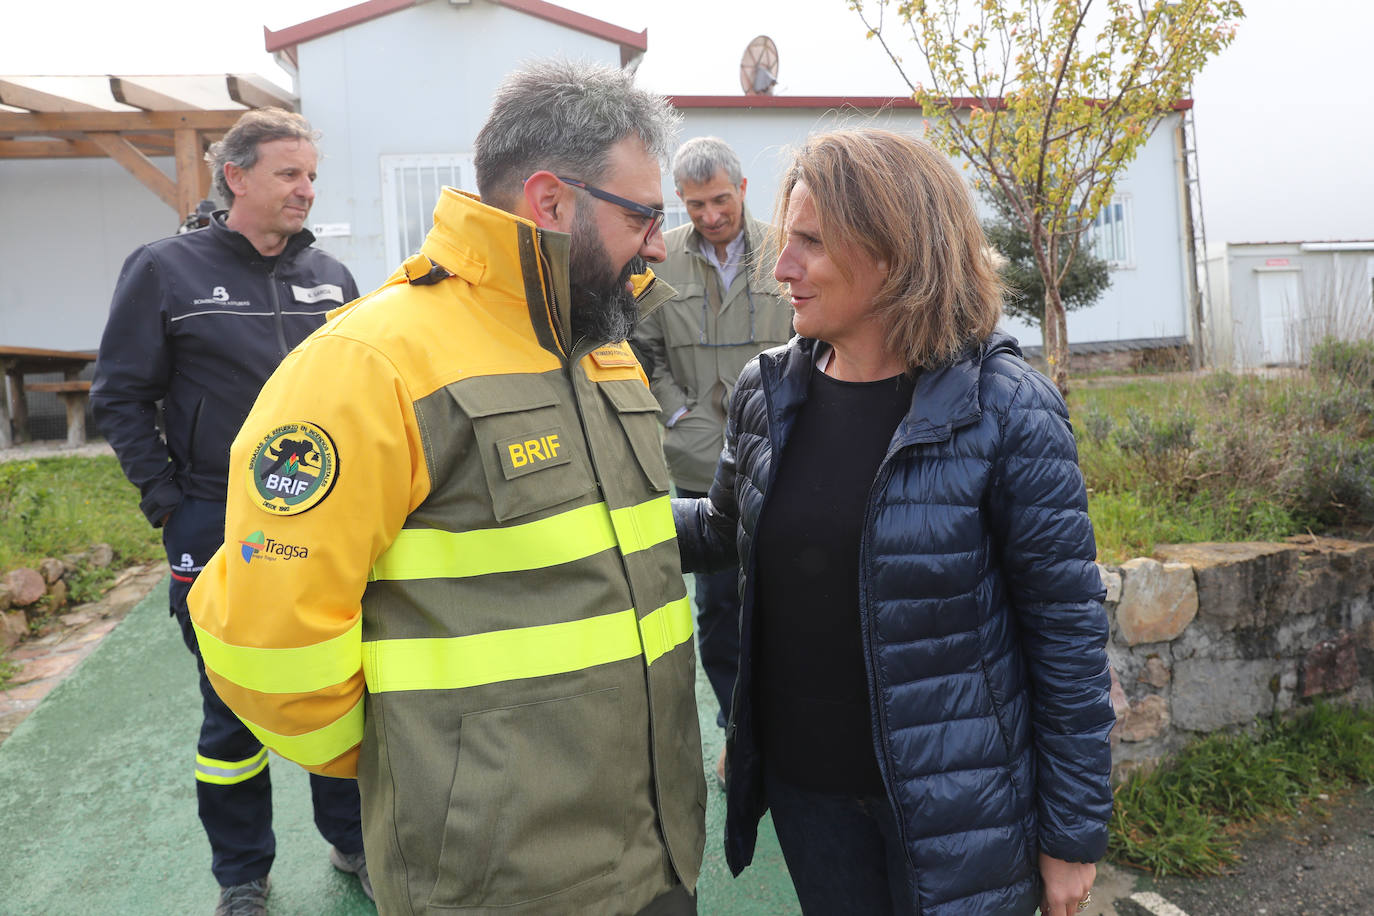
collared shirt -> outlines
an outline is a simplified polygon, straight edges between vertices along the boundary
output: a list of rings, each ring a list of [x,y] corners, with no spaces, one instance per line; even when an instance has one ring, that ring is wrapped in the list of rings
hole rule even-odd
[[[727,244],[725,263],[721,263],[716,254],[715,245],[703,237],[699,237],[700,251],[709,263],[717,270],[721,280],[722,291],[728,291],[742,264],[745,245],[745,232],[742,226],[741,231]]]

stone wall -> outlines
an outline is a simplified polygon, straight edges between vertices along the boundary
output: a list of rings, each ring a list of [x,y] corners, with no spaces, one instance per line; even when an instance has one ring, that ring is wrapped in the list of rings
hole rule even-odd
[[[1153,558],[1141,558],[1101,570],[1108,589],[1107,610],[1111,625],[1109,652],[1118,722],[1113,734],[1113,752],[1117,778],[1140,766],[1151,766],[1200,735],[1279,715],[1320,696],[1343,702],[1374,703],[1374,545],[1329,538],[1300,537],[1281,543],[1161,545]]]

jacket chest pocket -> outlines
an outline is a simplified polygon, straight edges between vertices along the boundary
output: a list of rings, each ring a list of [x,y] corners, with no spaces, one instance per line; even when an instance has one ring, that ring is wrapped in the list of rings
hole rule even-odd
[[[793,320],[793,310],[787,300],[781,295],[778,285],[755,281],[751,287],[755,305],[755,327],[754,336],[759,351],[787,343],[794,335]]]
[[[678,347],[692,347],[697,345],[703,332],[703,316],[704,292],[700,283],[688,283],[675,288],[677,293],[674,299],[665,304],[659,314],[666,347],[670,349]]]
[[[545,380],[537,376],[490,376],[452,385],[447,390],[471,420],[495,519],[502,522],[570,501],[592,490],[594,485],[576,420],[569,420],[557,391]]]
[[[637,378],[599,382],[598,386],[608,399],[623,429],[636,462],[640,466],[652,489],[659,492],[666,492],[669,488],[668,470],[664,460],[657,419],[659,404],[650,391]]]

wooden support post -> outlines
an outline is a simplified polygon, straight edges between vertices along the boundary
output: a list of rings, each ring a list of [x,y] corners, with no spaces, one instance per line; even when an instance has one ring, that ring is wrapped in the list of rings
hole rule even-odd
[[[201,168],[201,145],[198,131],[191,128],[185,128],[174,131],[175,145],[177,208],[179,217],[184,220],[193,213],[202,196],[199,172]]]
[[[176,185],[144,155],[135,147],[117,133],[89,132],[86,137],[122,166],[173,209],[179,209],[179,204]]]
[[[89,395],[85,392],[67,392],[58,394],[64,402],[67,424],[67,446],[74,448],[86,445],[85,413]]]
[[[0,448],[9,448],[13,443],[9,404],[7,374],[0,374]]]

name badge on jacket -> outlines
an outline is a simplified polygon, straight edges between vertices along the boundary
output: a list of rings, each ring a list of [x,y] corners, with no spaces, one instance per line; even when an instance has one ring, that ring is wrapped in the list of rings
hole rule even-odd
[[[331,301],[344,304],[342,287],[334,284],[323,284],[310,288],[299,287],[293,284],[291,288],[294,297],[298,302],[313,303],[320,301]]]

